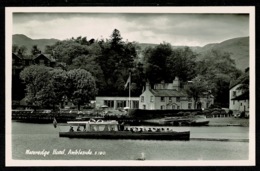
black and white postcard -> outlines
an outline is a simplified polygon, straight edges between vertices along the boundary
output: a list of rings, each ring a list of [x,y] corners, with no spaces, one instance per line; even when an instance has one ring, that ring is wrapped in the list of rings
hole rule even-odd
[[[255,8],[249,7],[6,7],[6,124],[6,166],[255,166]]]

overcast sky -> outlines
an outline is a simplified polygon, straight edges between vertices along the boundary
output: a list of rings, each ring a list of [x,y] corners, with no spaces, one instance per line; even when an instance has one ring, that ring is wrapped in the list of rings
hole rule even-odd
[[[112,32],[115,28],[119,30],[124,40],[135,41],[141,43],[153,43],[158,44],[164,42],[170,43],[173,45],[203,46],[209,43],[217,43],[231,38],[249,36],[249,15],[218,14],[139,14],[118,14],[84,13],[14,13],[13,18],[13,34],[24,34],[32,39],[49,38],[54,38],[62,40],[73,37],[86,36],[89,41],[91,38],[98,39],[104,38],[105,39],[109,38]]]

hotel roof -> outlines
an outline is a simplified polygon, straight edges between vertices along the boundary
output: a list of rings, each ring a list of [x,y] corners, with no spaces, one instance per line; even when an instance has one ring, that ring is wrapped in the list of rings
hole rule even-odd
[[[154,96],[163,97],[186,97],[188,96],[186,92],[182,91],[173,90],[169,89],[152,89],[150,90],[153,95],[154,93]]]

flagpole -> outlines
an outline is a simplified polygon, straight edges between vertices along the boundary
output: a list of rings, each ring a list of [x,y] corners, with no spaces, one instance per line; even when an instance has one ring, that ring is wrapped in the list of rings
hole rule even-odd
[[[130,102],[131,94],[131,88],[130,90],[131,82],[131,71],[129,77],[130,78],[129,81],[129,110],[131,107],[131,100]]]

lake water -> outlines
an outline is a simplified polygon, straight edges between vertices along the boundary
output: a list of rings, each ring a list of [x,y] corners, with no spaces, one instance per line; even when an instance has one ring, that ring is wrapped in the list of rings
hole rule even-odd
[[[107,140],[85,139],[60,138],[58,134],[59,132],[59,128],[54,128],[52,124],[43,124],[23,123],[12,121],[12,159],[37,160],[134,160],[140,156],[143,151],[147,160],[248,160],[249,142],[235,142],[211,141],[203,140],[205,138],[220,138],[243,139],[248,139],[249,127],[190,127],[191,135],[191,141],[167,141],[145,140]],[[44,155],[34,155],[30,154],[30,151],[40,151],[47,153]],[[64,151],[64,154],[53,154],[53,150]],[[85,155],[74,155],[78,151],[85,151]],[[194,140],[197,138],[201,138],[202,140]]]

